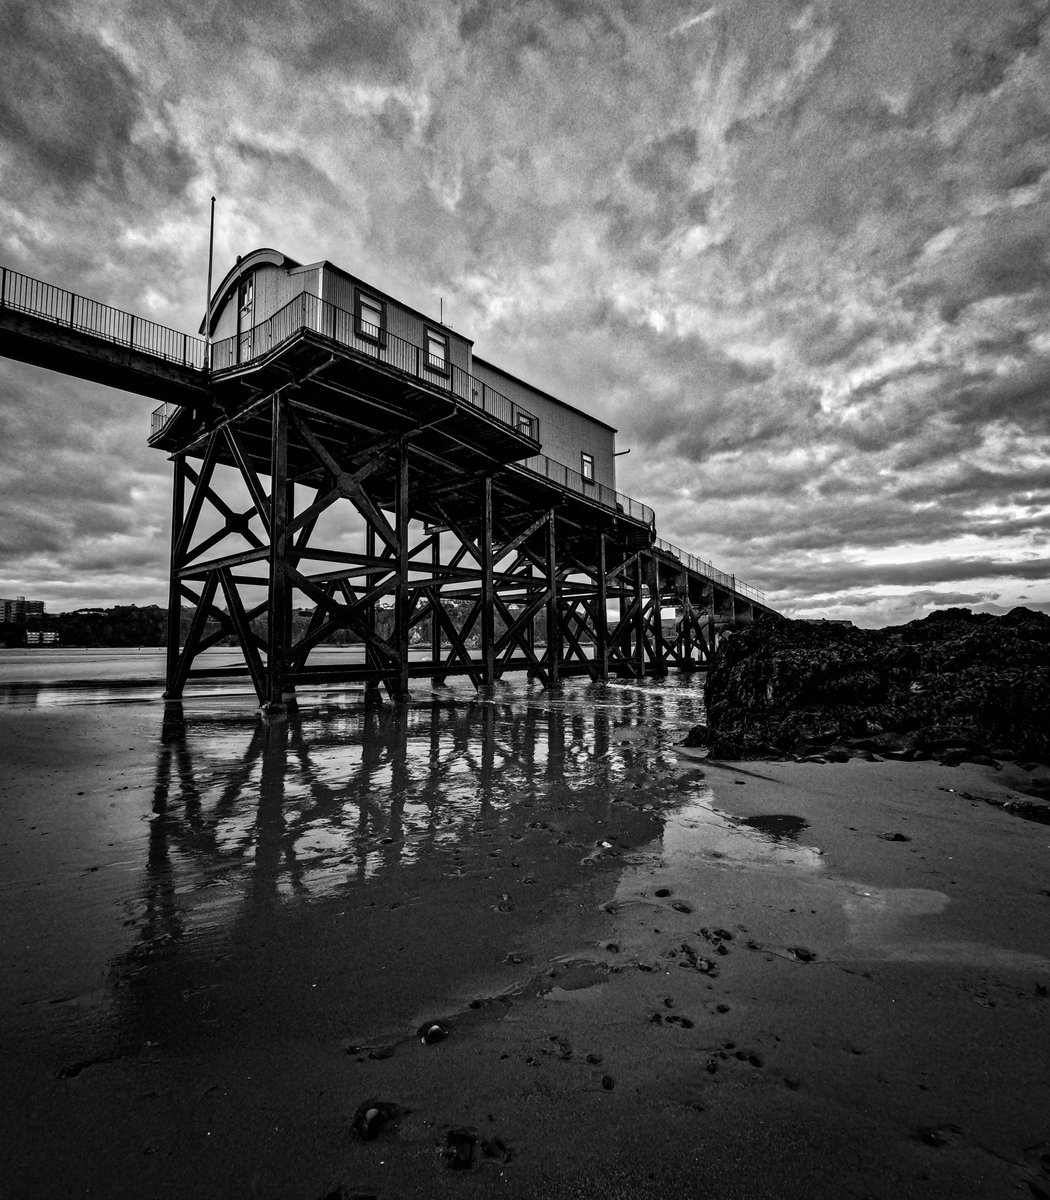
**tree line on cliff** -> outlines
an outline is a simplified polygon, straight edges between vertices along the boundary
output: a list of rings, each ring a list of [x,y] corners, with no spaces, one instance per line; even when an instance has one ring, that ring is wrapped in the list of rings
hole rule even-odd
[[[26,631],[56,631],[61,645],[67,647],[164,647],[167,641],[167,609],[154,605],[141,606],[129,605],[100,609],[87,609],[47,616],[24,623],[0,623],[0,646],[15,647],[26,646]],[[444,601],[444,607],[455,627],[461,630],[473,607],[473,601],[452,599]],[[378,635],[388,639],[393,634],[394,614],[392,609],[380,607],[375,615]],[[302,636],[309,627],[311,611],[295,610],[292,615],[293,641]],[[336,630],[325,642],[330,645],[357,645],[361,639],[349,630]],[[425,619],[411,630],[412,645],[429,641],[430,623]],[[194,610],[183,608],[180,615],[180,643],[185,644]],[[265,637],[266,619],[265,614],[252,623],[256,632]],[[468,639],[468,645],[476,645],[480,637],[480,629],[476,627]],[[218,629],[218,623],[210,618],[205,631],[206,637]],[[218,645],[235,645],[235,639],[225,636]],[[496,631],[498,636],[505,626],[497,614]],[[542,613],[537,624],[542,626]]]

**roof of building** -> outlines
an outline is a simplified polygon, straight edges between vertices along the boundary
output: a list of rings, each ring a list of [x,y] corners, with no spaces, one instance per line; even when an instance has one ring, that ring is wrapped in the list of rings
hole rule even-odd
[[[282,267],[290,273],[304,272],[325,267],[337,272],[378,298],[395,305],[435,328],[439,328],[472,346],[474,340],[429,315],[416,309],[358,276],[352,274],[329,260],[319,260],[305,265],[272,248],[259,248],[244,256],[240,257],[214,291],[211,306],[213,327],[227,298],[236,288],[242,276],[259,265],[267,264]],[[207,319],[207,313],[199,326],[199,332],[204,336]]]
[[[199,328],[199,334],[206,335],[210,332],[207,328],[209,314],[211,315],[213,327],[221,312],[223,304],[228,296],[236,287],[240,279],[247,271],[265,263],[282,267],[290,270],[301,267],[299,263],[273,248],[259,248],[245,256],[238,256],[234,265],[215,289],[209,301],[209,307],[202,319]]]

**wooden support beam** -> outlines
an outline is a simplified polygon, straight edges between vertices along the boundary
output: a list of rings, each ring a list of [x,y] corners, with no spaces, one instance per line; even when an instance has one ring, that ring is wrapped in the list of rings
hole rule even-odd
[[[417,487],[412,494],[412,498],[414,510],[418,511],[425,508],[434,501],[450,495],[455,495],[473,487],[474,480],[470,478],[461,478],[439,485],[427,487]]]
[[[708,642],[701,624],[700,616],[695,609],[690,609],[691,639],[694,648],[699,650],[701,660],[710,664],[712,647]]]
[[[543,514],[533,522],[523,531],[516,535],[512,540],[501,547],[498,552],[498,558],[502,560],[515,551],[529,538],[543,526],[547,520],[547,515]]]
[[[426,531],[424,537],[410,548],[409,553],[409,559],[412,560],[419,558],[432,548],[434,544],[438,539],[438,534],[431,531]],[[414,568],[416,563],[412,563]]]
[[[397,582],[395,590],[395,625],[394,640],[399,661],[397,678],[393,682],[392,695],[399,700],[407,700],[409,692],[409,676],[408,672],[410,616],[413,600],[407,587],[409,564],[409,464],[407,443],[403,440],[397,444],[396,463],[396,479],[397,495],[395,513],[395,552],[397,556]]]
[[[209,436],[199,474],[184,462],[184,469],[195,486],[175,547],[174,555],[180,562],[184,561],[189,541],[193,534],[216,465],[217,445],[217,435],[213,433]]]
[[[186,474],[185,463],[181,455],[173,458],[173,485],[167,620],[165,698],[178,698],[172,689],[179,662],[181,631],[181,593],[178,576],[179,560],[175,549],[182,539],[182,530],[185,514],[185,492]]]
[[[267,677],[244,607],[227,567],[216,572],[223,592],[228,612],[242,649],[248,669],[260,703],[264,703],[267,697]]]
[[[547,515],[546,538],[546,555],[545,570],[547,586],[547,604],[546,609],[547,631],[547,654],[545,660],[550,685],[558,685],[561,654],[561,632],[559,606],[555,510],[550,508]]]
[[[480,570],[482,559],[482,553],[476,539],[464,528],[463,523],[454,517],[442,506],[437,506],[439,512],[448,528],[457,538],[460,542],[460,546],[453,557],[450,565],[458,565],[468,552],[477,562]]]
[[[494,626],[495,616],[493,570],[493,512],[492,481],[490,476],[486,476],[483,481],[481,499],[481,532],[479,548],[481,559],[482,582],[481,595],[481,629],[482,681],[487,686],[495,683],[495,654],[494,649],[495,637]]]
[[[377,636],[377,600],[370,597],[366,603],[364,616],[366,625],[373,639]],[[376,555],[377,541],[375,528],[366,517],[366,555],[370,558],[374,559]],[[372,641],[367,641],[366,646],[366,661],[370,667],[378,668],[381,664]],[[366,688],[366,699],[375,700],[379,698],[378,684],[369,684]]]
[[[607,592],[606,534],[599,531],[596,541],[596,588],[594,621],[595,619],[595,658],[598,668],[599,679],[608,681],[609,675]]]
[[[694,622],[690,591],[688,574],[683,570],[679,575],[678,586],[682,610],[682,651],[683,665],[688,670],[693,666],[694,632]]]
[[[210,572],[223,568],[232,568],[256,562],[265,562],[269,560],[270,550],[267,546],[202,562],[194,562],[188,565],[181,566],[176,573],[180,579],[204,578]]]
[[[565,666],[569,663],[574,656],[582,664],[592,680],[596,680],[598,676],[597,669],[593,661],[588,659],[581,643],[581,639],[578,634],[585,632],[587,627],[585,622],[576,611],[576,604],[585,602],[577,601],[564,609],[561,627],[561,633],[568,646],[568,650],[565,656]]]
[[[434,589],[430,594],[431,598],[431,661],[436,664],[441,661],[441,642],[442,630],[439,616],[440,602],[440,593],[438,589]],[[432,571],[436,574],[441,561],[441,543],[440,534],[435,533],[433,540],[431,550]]]
[[[345,471],[329,452],[321,441],[297,414],[295,420],[295,430],[309,448],[315,459],[331,475],[332,487],[300,516],[300,523],[314,517],[341,497],[348,498],[375,527],[394,553],[398,555],[397,535],[382,513],[374,504],[363,488],[363,481],[384,462],[382,454],[376,453],[362,466],[352,472]],[[399,442],[398,462],[404,449],[404,442]]]
[[[248,489],[265,532],[269,537],[269,508],[268,499],[253,465],[244,448],[243,444],[231,423],[224,426],[224,434],[232,455],[241,473],[243,479]]]
[[[288,567],[289,581],[313,600],[317,606],[331,615],[327,622],[304,635],[294,648],[297,655],[304,656],[306,652],[336,629],[345,628],[357,634],[366,645],[379,651],[387,664],[397,661],[396,645],[387,642],[376,633],[368,618],[376,597],[386,594],[386,589],[377,589],[358,597],[347,596],[348,589],[344,581],[330,581],[319,584],[298,572],[295,568]],[[347,604],[342,604],[334,599],[334,587],[346,588]]]
[[[217,573],[212,572],[205,581],[199,603],[192,619],[186,642],[178,661],[174,675],[169,686],[170,699],[181,698],[185,684],[189,676],[191,664],[199,649],[209,610],[213,601],[217,584]]]
[[[303,668],[313,646],[326,638],[331,630],[322,632],[322,627],[329,623],[325,620],[326,607],[322,604],[316,603],[307,628],[300,640],[292,646],[290,657],[290,669],[295,673]],[[332,581],[321,584],[322,592],[331,600],[337,584]]]
[[[270,539],[266,683],[264,707],[279,711],[284,705],[291,624],[291,590],[287,573],[287,526],[289,518],[289,489],[287,469],[288,431],[288,410],[281,393],[273,395],[271,414],[271,484],[269,517]]]
[[[451,666],[458,659],[463,665],[476,687],[481,685],[481,677],[477,670],[478,665],[471,657],[466,642],[466,636],[473,621],[473,616],[468,617],[461,630],[457,630],[449,615],[444,609],[439,603],[434,610],[449,645],[449,650],[443,661],[439,659],[441,666],[435,677],[443,681]]]
[[[532,642],[533,619],[543,609],[547,602],[546,592],[542,591],[537,593],[518,615],[514,617],[504,603],[503,598],[497,594],[495,600],[497,610],[503,618],[506,626],[505,632],[496,640],[495,651],[497,657],[501,656],[501,666],[505,666],[517,645],[531,662],[539,668],[540,660],[535,653]]]
[[[664,677],[667,673],[666,659],[667,655],[662,626],[662,596],[659,561],[655,555],[648,555],[649,586],[651,599],[651,610],[650,623],[652,632],[653,654],[653,670],[656,675]]]
[[[634,557],[633,579],[635,620],[634,633],[635,640],[634,647],[634,668],[637,678],[645,678],[645,619],[643,589],[643,566],[640,555]]]
[[[184,562],[191,563],[213,546],[218,544],[231,534],[239,534],[256,549],[264,550],[264,542],[246,525],[254,510],[249,510],[243,514],[230,513],[223,527],[203,539],[186,552]]]

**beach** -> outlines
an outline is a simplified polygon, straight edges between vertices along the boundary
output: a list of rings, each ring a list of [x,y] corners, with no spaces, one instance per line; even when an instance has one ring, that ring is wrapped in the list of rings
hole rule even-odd
[[[0,685],[0,932],[4,1196],[17,1197],[742,1197],[1001,1197],[1050,1195],[1050,828],[1007,809],[1034,777],[1011,764],[714,762],[677,745],[702,715],[702,676],[593,685],[577,680],[550,694],[523,679],[476,698],[467,687],[416,691],[409,706],[365,706],[354,693],[301,696],[299,711],[263,720],[246,694],[220,688],[171,706],[127,672],[110,686]]]

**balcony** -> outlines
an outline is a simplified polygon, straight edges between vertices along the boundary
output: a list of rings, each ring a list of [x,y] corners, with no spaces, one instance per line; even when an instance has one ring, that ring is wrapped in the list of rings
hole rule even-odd
[[[428,388],[447,393],[483,411],[518,432],[531,431],[535,426],[535,415],[454,364],[436,361],[429,350],[387,332],[361,325],[352,313],[305,291],[264,321],[241,334],[215,342],[211,348],[212,375],[219,380],[224,374],[255,363],[305,330],[315,332],[394,372],[416,379]]]

